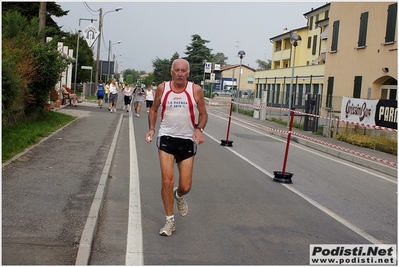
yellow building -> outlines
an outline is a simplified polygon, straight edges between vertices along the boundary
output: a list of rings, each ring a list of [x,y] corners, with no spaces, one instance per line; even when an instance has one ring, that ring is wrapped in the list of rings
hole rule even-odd
[[[397,100],[397,77],[398,73],[397,62],[397,2],[331,2],[329,24],[331,29],[328,34],[325,72],[324,82],[326,90],[323,96],[323,107],[336,115],[340,113],[342,97],[369,99],[384,99]]]
[[[261,99],[261,102],[270,106],[282,107],[289,108],[290,87],[292,82],[291,101],[291,106],[297,109],[305,109],[305,103],[306,95],[322,95],[324,90],[324,74],[327,36],[328,28],[328,20],[330,3],[306,13],[304,15],[307,20],[307,25],[303,27],[291,30],[284,29],[282,34],[269,38],[273,44],[272,65],[270,70],[261,71],[257,71],[255,75],[255,96]],[[297,42],[297,46],[292,45],[290,39],[293,34],[297,34],[301,37],[301,41]]]

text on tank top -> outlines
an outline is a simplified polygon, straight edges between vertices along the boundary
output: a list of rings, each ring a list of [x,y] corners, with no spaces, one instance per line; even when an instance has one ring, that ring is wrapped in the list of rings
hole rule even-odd
[[[195,125],[197,104],[194,95],[194,84],[191,82],[187,82],[186,88],[181,92],[174,92],[171,87],[171,82],[166,82],[161,100],[161,123],[158,136],[167,135],[180,138],[191,139],[195,129]]]

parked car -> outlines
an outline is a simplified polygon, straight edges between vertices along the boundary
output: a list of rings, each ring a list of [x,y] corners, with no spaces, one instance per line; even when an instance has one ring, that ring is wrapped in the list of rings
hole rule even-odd
[[[216,90],[212,92],[214,93],[213,94],[216,96],[234,96],[234,91],[232,90]]]

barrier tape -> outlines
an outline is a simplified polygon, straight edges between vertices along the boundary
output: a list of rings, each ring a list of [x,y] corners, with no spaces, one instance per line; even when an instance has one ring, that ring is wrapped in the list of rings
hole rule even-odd
[[[302,138],[318,143],[334,148],[340,150],[353,154],[372,160],[376,161],[396,167],[397,167],[397,163],[393,162],[373,156],[357,151],[339,146],[311,137],[292,131],[291,132],[291,134],[295,135]],[[261,125],[259,125],[246,121],[242,119],[231,116],[234,120],[258,129],[262,130],[266,130],[272,132],[276,132],[288,134],[291,131],[287,130],[284,130],[276,129]],[[211,112],[218,113],[220,114],[218,115],[226,115],[225,113],[218,111],[213,111]]]
[[[295,113],[299,115],[304,115],[312,117],[320,118],[328,120],[332,120],[338,122],[342,122],[347,123],[353,125],[369,128],[374,129],[387,131],[392,132],[397,132],[397,129],[395,129],[379,126],[355,122],[334,118],[329,118],[329,117],[312,114],[307,113],[294,110],[294,114]],[[261,106],[250,104],[239,103],[232,101],[214,101],[217,103],[225,103],[230,102],[228,103],[234,102],[235,105],[241,106],[245,106],[250,108],[259,109],[264,109],[262,108],[268,109],[285,111],[289,112],[291,110],[287,108],[268,107],[266,106]]]

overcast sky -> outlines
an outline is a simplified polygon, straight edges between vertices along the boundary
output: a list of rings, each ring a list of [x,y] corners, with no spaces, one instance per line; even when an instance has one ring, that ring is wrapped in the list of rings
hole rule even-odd
[[[325,2],[228,2],[167,2],[163,1],[157,2],[144,1],[140,2],[118,2],[114,1],[102,2],[89,2],[56,2],[65,10],[69,10],[69,14],[61,18],[52,17],[64,31],[73,32],[77,31],[80,19],[97,19],[93,24],[99,29],[99,12],[93,12],[103,8],[103,14],[118,7],[123,7],[121,11],[107,13],[103,18],[103,35],[100,52],[101,60],[108,60],[108,45],[110,39],[112,44],[111,59],[113,54],[122,56],[115,57],[117,62],[124,64],[119,69],[130,69],[152,71],[152,61],[158,58],[163,59],[170,59],[176,51],[181,57],[185,57],[186,46],[190,44],[192,34],[199,34],[203,40],[208,40],[207,47],[211,49],[213,54],[220,52],[228,57],[227,64],[239,64],[238,51],[243,50],[246,54],[241,63],[257,69],[256,59],[260,59],[265,61],[272,58],[272,45],[269,39],[282,33],[285,27],[289,30],[306,26],[307,22],[303,14],[327,3]],[[88,26],[91,22],[82,20],[81,25],[82,30]],[[97,53],[97,41],[92,47]],[[120,40],[122,44],[115,44]]]

